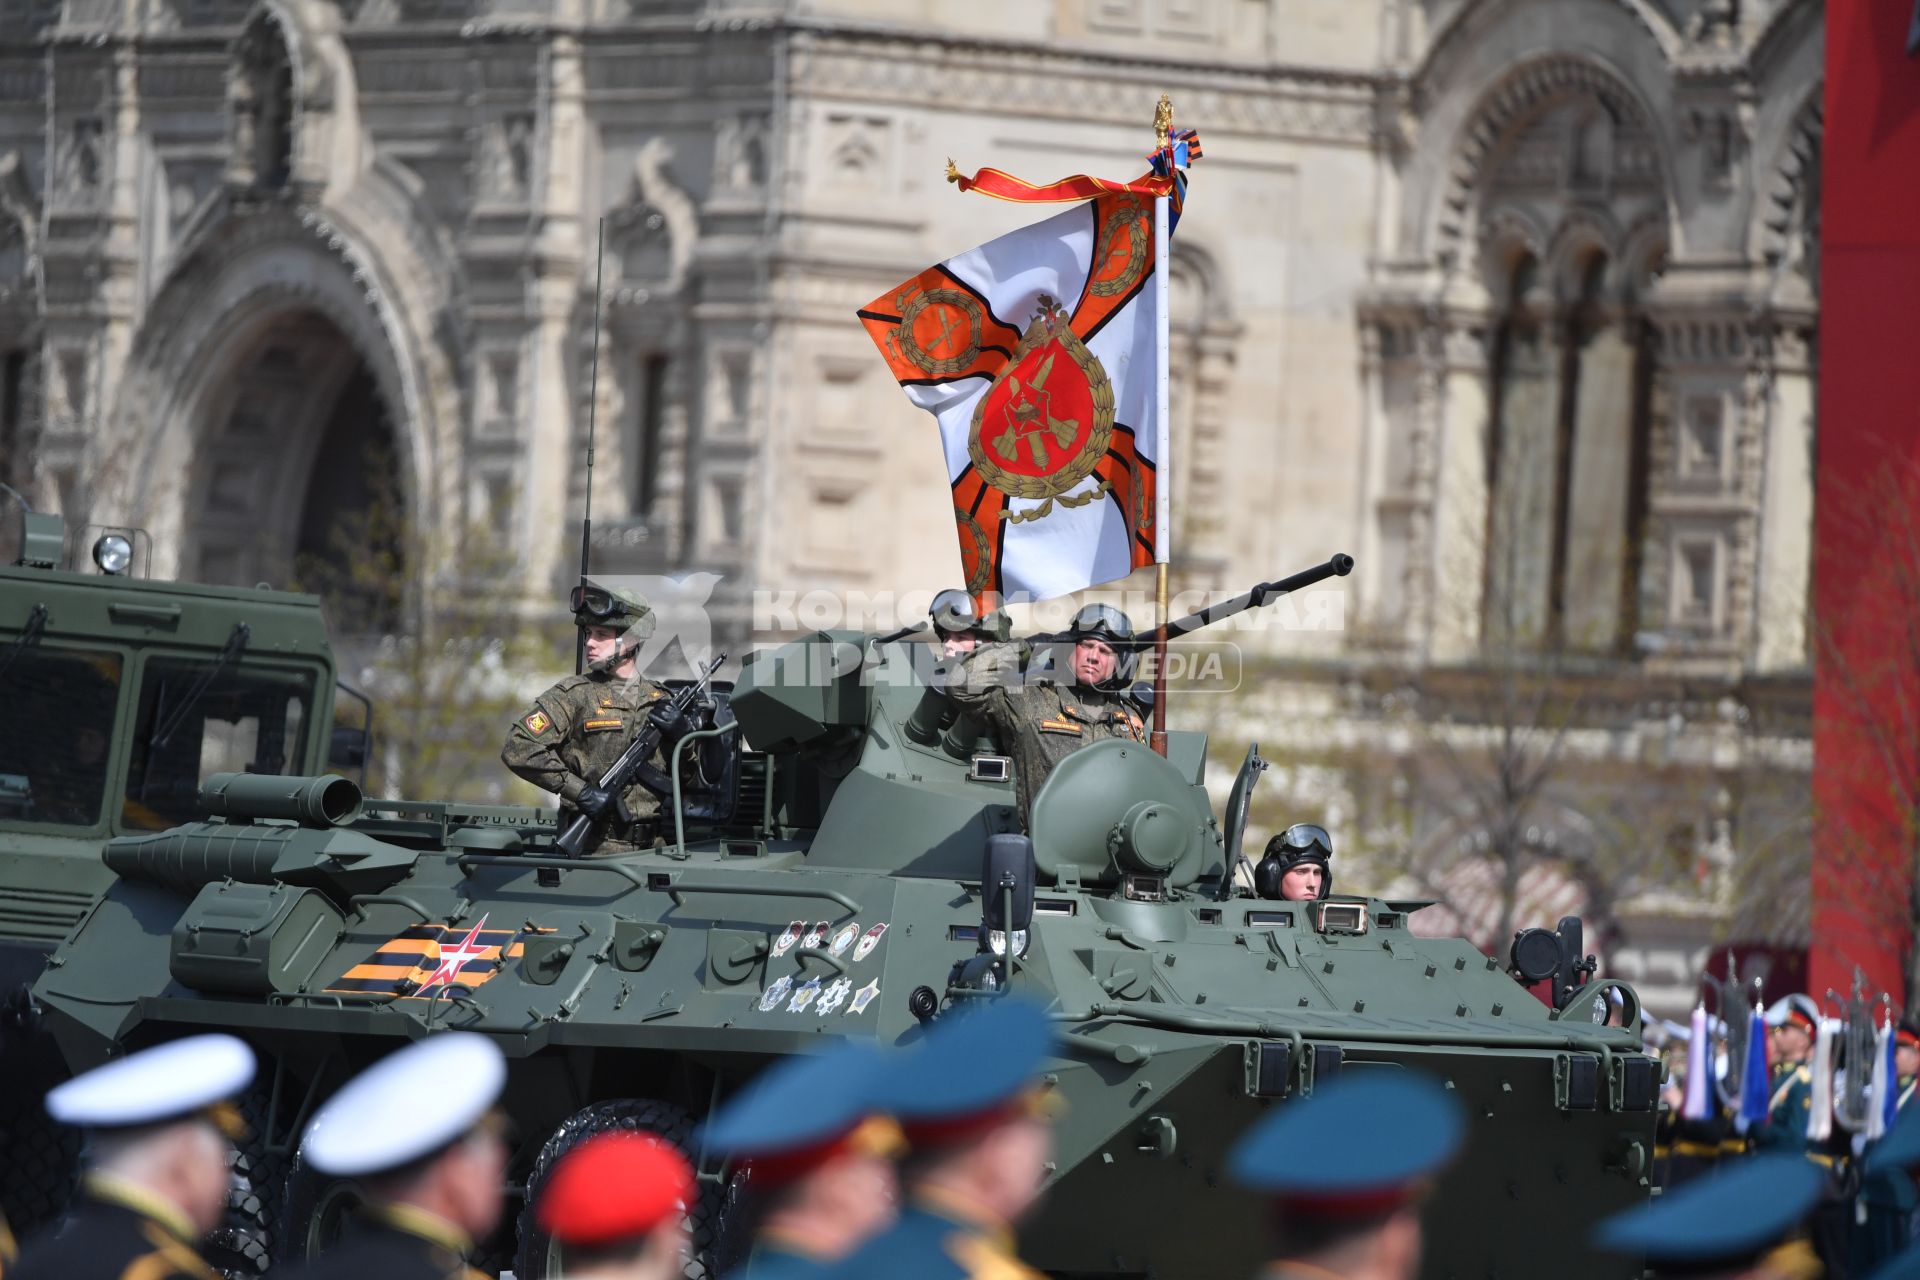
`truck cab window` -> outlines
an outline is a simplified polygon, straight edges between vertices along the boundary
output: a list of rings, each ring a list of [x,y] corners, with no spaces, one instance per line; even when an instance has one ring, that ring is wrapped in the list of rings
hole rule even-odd
[[[89,827],[99,824],[114,739],[113,729],[121,674],[121,656],[107,651],[67,650],[35,645],[17,651],[0,680],[0,707],[7,709],[0,725],[0,820]]]
[[[226,667],[208,675],[215,662],[156,657],[147,662],[142,673],[122,817],[127,828],[158,830],[203,817],[198,794],[206,779],[218,771],[281,775],[309,772],[313,765],[305,751],[316,680],[313,673],[299,670]]]

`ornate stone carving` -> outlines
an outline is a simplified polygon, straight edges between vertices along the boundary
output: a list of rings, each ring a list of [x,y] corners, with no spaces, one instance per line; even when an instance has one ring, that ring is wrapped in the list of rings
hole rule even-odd
[[[294,81],[287,36],[269,10],[263,10],[235,42],[228,75],[229,135],[228,184],[241,191],[272,191],[284,186],[292,174],[295,120]]]
[[[608,217],[609,231],[616,240],[623,264],[622,287],[629,288],[639,285],[666,292],[678,291],[684,284],[699,233],[698,213],[691,196],[668,175],[673,150],[666,138],[656,135],[643,144],[635,155],[629,191],[624,204]]]
[[[954,110],[1014,110],[1032,116],[1104,121],[1134,125],[1151,118],[1160,92],[1171,92],[1184,118],[1204,122],[1223,132],[1368,144],[1375,126],[1374,81],[1369,75],[1332,72],[1251,71],[1217,66],[1185,73],[1169,65],[1150,81],[1117,80],[1070,52],[1037,46],[973,46],[957,41],[935,46],[915,36],[824,31],[790,66],[795,90],[834,99],[920,103],[929,83],[939,83],[942,101]]]
[[[717,171],[721,178],[724,189],[738,193],[749,193],[761,191],[767,182],[769,165],[770,127],[768,117],[761,113],[742,113],[721,121],[716,137]]]
[[[479,155],[476,164],[479,196],[487,201],[524,202],[530,187],[534,157],[535,120],[531,113],[513,112],[488,121],[481,127]]]
[[[40,252],[40,221],[37,202],[27,184],[24,161],[17,149],[0,156],[0,301],[9,301],[22,294],[38,295],[37,281]]]
[[[83,116],[69,120],[57,143],[54,165],[53,193],[57,204],[69,207],[90,207],[98,198],[106,162],[106,143],[102,119],[94,116]]]
[[[1582,58],[1553,54],[1520,67],[1486,95],[1471,121],[1442,200],[1438,227],[1440,251],[1457,250],[1468,229],[1477,222],[1483,190],[1493,175],[1490,164],[1501,159],[1500,176],[1505,179],[1515,162],[1507,160],[1506,146],[1515,128],[1531,117],[1543,104],[1556,99],[1587,98],[1605,109],[1607,135],[1605,151],[1594,136],[1576,136],[1570,176],[1577,176],[1603,163],[1614,180],[1644,182],[1658,175],[1658,167],[1650,147],[1654,131],[1640,100],[1606,70]],[[1535,168],[1521,155],[1512,179],[1524,184]],[[1588,128],[1603,128],[1597,119]]]

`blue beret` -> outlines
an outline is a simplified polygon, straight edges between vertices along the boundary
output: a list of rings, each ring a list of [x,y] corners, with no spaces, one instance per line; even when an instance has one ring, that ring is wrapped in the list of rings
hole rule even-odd
[[[1281,1200],[1332,1202],[1393,1197],[1444,1167],[1461,1145],[1465,1127],[1464,1112],[1456,1099],[1431,1079],[1407,1070],[1351,1068],[1307,1097],[1275,1105],[1236,1145],[1229,1156],[1229,1175],[1239,1184]]]
[[[1753,1156],[1709,1177],[1693,1179],[1651,1201],[1602,1221],[1594,1236],[1595,1246],[1611,1253],[1644,1257],[1651,1264],[1735,1263],[1755,1257],[1781,1242],[1815,1205],[1824,1181],[1824,1170],[1797,1153]]]
[[[1898,1113],[1891,1130],[1868,1150],[1865,1169],[1870,1173],[1892,1168],[1911,1169],[1920,1165],[1920,1107],[1903,1107]]]
[[[827,1142],[846,1132],[875,1111],[881,1078],[891,1065],[889,1055],[866,1041],[852,1041],[818,1054],[797,1056],[775,1063],[716,1111],[703,1129],[703,1142],[726,1155],[752,1157],[773,1155]]]
[[[986,1008],[957,1007],[936,1022],[918,1048],[902,1056],[885,1087],[885,1110],[904,1123],[956,1119],[988,1111],[1016,1099],[1031,1086],[1056,1039],[1052,1020],[1038,1004],[1017,996],[1004,996],[986,1002]]]
[[[1920,1280],[1920,1245],[1915,1245],[1897,1254],[1881,1267],[1868,1273],[1870,1280]]]

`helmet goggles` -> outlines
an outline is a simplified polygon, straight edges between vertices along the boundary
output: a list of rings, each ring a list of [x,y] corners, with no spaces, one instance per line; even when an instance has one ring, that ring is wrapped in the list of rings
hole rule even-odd
[[[1276,843],[1294,860],[1315,860],[1324,861],[1332,856],[1332,843],[1330,837],[1323,827],[1309,823],[1297,823],[1287,828]]]
[[[569,597],[569,610],[578,618],[603,622],[625,615],[629,610],[629,606],[605,588],[589,584],[580,584],[573,587]]]

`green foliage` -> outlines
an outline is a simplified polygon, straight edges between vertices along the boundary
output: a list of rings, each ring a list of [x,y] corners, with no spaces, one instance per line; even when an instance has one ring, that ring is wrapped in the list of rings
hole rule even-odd
[[[329,555],[304,557],[295,569],[298,587],[322,596],[343,680],[367,693],[374,701],[374,748],[367,779],[368,793],[393,798],[539,804],[545,795],[509,774],[498,754],[512,720],[531,699],[531,689],[565,667],[572,634],[529,616],[523,592],[525,575],[509,532],[511,497],[448,528],[424,528],[399,498],[391,467],[371,463],[380,480],[371,508],[341,521],[331,537]],[[359,724],[359,707],[342,699],[341,722]]]

